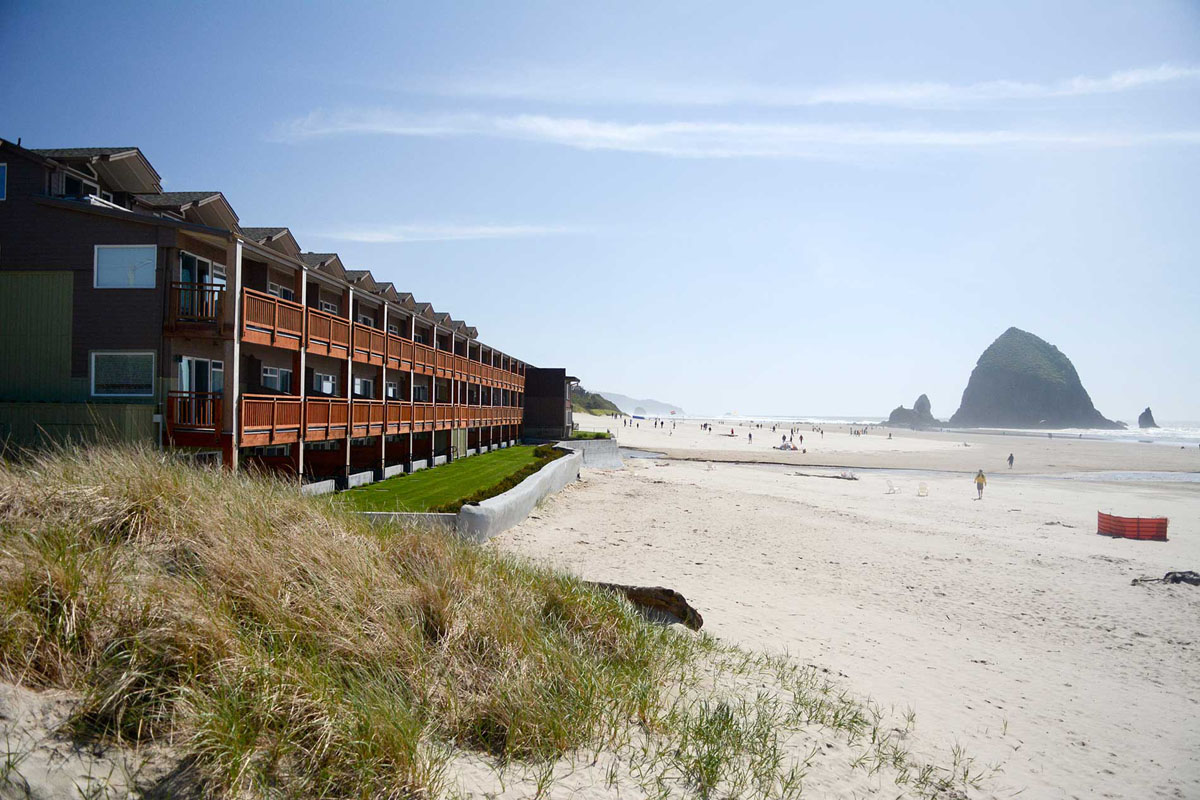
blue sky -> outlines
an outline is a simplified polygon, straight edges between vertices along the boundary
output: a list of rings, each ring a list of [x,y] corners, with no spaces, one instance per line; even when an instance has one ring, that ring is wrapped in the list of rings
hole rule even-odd
[[[939,417],[953,414],[978,354],[1011,324],[1057,344],[1073,361],[1101,412],[1129,420],[1149,403],[1161,420],[1200,418],[1200,5],[1193,3],[773,3],[83,4],[0,2],[0,136],[35,146],[140,145],[172,190],[220,189],[247,225],[288,225],[306,249],[330,251],[479,328],[483,339],[536,365],[566,366],[588,386],[674,402],[695,413],[880,414],[927,392]]]

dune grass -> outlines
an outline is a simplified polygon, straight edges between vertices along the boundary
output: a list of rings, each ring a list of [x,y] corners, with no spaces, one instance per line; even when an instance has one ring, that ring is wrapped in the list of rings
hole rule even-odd
[[[645,623],[623,600],[536,565],[425,530],[370,527],[328,500],[298,497],[294,485],[259,476],[196,468],[149,449],[101,447],[45,454],[18,465],[0,463],[0,680],[41,688],[67,688],[80,697],[68,734],[107,746],[172,745],[181,762],[191,763],[204,794],[213,797],[438,797],[456,792],[449,766],[464,751],[483,754],[497,765],[555,764],[592,751],[617,753],[629,779],[651,796],[799,797],[809,761],[787,749],[788,736],[837,734],[856,744],[856,769],[879,771],[924,796],[979,779],[968,760],[943,768],[916,764],[871,706],[855,700],[815,671]],[[20,754],[9,753],[1,787],[20,766]]]
[[[357,511],[386,511],[425,512],[449,507],[477,493],[502,483],[506,478],[543,459],[536,454],[534,446],[515,446],[465,458],[410,474],[396,476],[370,485],[354,488],[338,495],[338,501]]]

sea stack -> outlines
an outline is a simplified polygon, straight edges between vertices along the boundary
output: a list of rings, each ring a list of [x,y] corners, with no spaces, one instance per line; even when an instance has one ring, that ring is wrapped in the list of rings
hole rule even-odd
[[[1084,428],[1121,429],[1125,425],[1107,419],[1095,408],[1072,363],[1058,348],[1030,333],[1012,327],[1007,330],[982,353],[971,375],[958,410],[950,420],[950,424],[962,427],[1030,428]]]
[[[913,428],[926,428],[942,426],[941,422],[932,416],[929,398],[925,394],[921,394],[916,400],[912,409],[908,409],[901,406],[893,410],[886,424],[892,426],[901,426]]]
[[[1138,424],[1139,428],[1159,428],[1154,419],[1150,407],[1148,407],[1138,416]]]

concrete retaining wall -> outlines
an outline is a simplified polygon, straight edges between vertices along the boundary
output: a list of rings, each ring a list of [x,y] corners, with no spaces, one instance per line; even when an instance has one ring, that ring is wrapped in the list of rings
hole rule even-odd
[[[624,465],[619,452],[618,442],[614,439],[593,439],[591,440],[565,440],[558,443],[559,447],[572,450],[581,454],[584,466],[597,469],[621,469]]]
[[[346,484],[347,488],[351,488],[366,485],[375,482],[375,475],[374,471],[366,471],[348,475],[346,479]]]
[[[398,464],[396,465],[384,467],[383,472],[383,478],[385,479],[393,477],[404,473],[406,467],[402,464]]]
[[[446,464],[448,460],[446,456],[435,456],[433,460],[434,462],[434,466],[438,466]]]
[[[576,451],[554,461],[507,492],[474,505],[466,505],[459,511],[457,528],[460,536],[478,542],[483,542],[523,521],[542,499],[578,479],[583,456]]]
[[[419,470],[429,468],[428,460],[421,460],[414,460],[412,463],[412,471],[415,472]]]
[[[309,496],[317,496],[331,493],[336,491],[336,481],[333,479],[313,482],[302,485],[300,489],[302,495]]]

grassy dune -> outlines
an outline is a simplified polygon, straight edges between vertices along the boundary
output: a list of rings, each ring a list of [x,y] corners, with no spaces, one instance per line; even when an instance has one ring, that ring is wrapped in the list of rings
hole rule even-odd
[[[0,464],[0,680],[35,688],[67,688],[81,698],[69,724],[71,736],[115,748],[168,743],[192,767],[205,794],[216,797],[427,797],[459,792],[448,766],[463,753],[483,754],[493,764],[555,765],[588,750],[614,753],[622,767],[611,772],[655,795],[798,797],[812,758],[810,743],[835,735],[857,762],[844,765],[848,773],[870,769],[916,795],[934,794],[972,779],[971,767],[918,765],[869,706],[854,700],[810,669],[725,648],[712,640],[646,624],[622,601],[538,566],[421,530],[370,528],[325,500],[301,499],[293,486],[258,476],[197,469],[150,450],[96,448],[47,455],[19,465]]]

